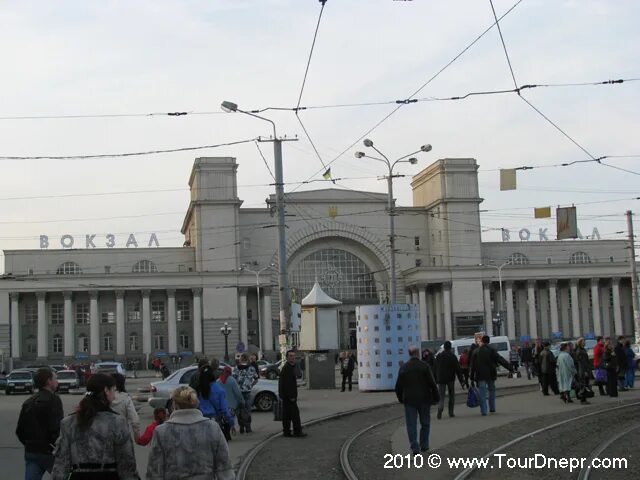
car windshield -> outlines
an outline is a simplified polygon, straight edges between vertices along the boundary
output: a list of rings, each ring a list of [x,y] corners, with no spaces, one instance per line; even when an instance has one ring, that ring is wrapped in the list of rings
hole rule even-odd
[[[31,374],[27,372],[14,372],[16,373],[11,373],[8,378],[11,380],[30,380],[31,378]]]
[[[59,372],[57,375],[57,376],[59,380],[70,379],[74,379],[74,381],[77,377],[76,373],[74,372]]]

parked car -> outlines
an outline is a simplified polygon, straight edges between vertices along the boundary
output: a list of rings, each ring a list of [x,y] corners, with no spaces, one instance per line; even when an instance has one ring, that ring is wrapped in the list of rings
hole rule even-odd
[[[6,375],[2,374],[1,376],[0,374],[0,390],[5,390],[7,385],[7,379]]]
[[[78,374],[72,370],[62,370],[57,372],[58,386],[58,391],[63,392],[68,392],[72,389],[78,389],[80,385]]]
[[[165,380],[150,383],[150,388],[151,396],[148,401],[149,405],[153,408],[157,408],[164,407],[170,397],[172,391],[179,386],[184,385],[188,385],[190,379],[197,370],[197,366],[189,366],[176,371]],[[276,381],[259,379],[257,383],[253,388],[251,394],[251,404],[259,411],[271,411],[277,400],[278,390],[278,385]]]
[[[122,375],[126,376],[126,372],[125,368],[123,364],[119,362],[99,362],[94,364],[94,373],[103,373],[107,374],[118,373]]]
[[[259,374],[260,376],[270,380],[274,380],[278,379],[281,365],[278,363],[268,363],[265,365],[259,366]]]
[[[63,365],[49,365],[49,368],[53,369],[55,372],[59,372],[68,369]]]
[[[15,392],[26,393],[33,393],[34,389],[33,378],[33,373],[32,371],[24,369],[12,371],[7,378],[6,394],[9,395]]]

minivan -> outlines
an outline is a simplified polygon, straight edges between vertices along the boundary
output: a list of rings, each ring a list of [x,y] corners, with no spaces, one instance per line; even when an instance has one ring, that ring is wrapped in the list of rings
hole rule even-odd
[[[494,349],[508,362],[509,360],[509,351],[511,350],[510,339],[506,336],[491,336],[489,346]],[[472,337],[468,338],[451,340],[452,348],[452,352],[459,358],[462,354],[465,348],[469,348],[476,340]],[[438,350],[438,355],[443,349],[443,343]]]

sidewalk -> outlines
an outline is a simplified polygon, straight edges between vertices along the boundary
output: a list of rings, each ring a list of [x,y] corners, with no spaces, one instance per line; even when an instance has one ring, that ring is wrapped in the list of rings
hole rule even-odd
[[[484,430],[508,424],[512,422],[538,416],[585,408],[575,399],[573,404],[564,404],[557,395],[545,397],[538,391],[495,399],[497,413],[482,417],[479,408],[469,408],[464,404],[456,405],[454,418],[449,418],[445,409],[442,420],[437,420],[434,409],[432,409],[430,432],[430,450],[436,450],[446,445]],[[391,437],[392,453],[405,454],[410,453],[406,429],[404,421],[398,421],[397,427]],[[640,390],[636,389],[622,394],[616,398],[605,397],[597,395],[589,401],[593,405],[601,405],[607,403],[615,404],[621,400],[640,399]],[[499,378],[497,382],[498,389],[505,386],[506,381]]]

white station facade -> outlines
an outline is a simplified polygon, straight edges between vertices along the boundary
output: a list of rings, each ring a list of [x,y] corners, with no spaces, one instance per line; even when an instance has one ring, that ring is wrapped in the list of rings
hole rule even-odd
[[[189,181],[192,196],[181,229],[185,238],[184,247],[161,247],[162,239],[148,234],[117,238],[107,235],[41,239],[41,249],[5,251],[5,272],[0,282],[0,346],[4,360],[11,358],[14,364],[106,359],[147,361],[154,357],[177,357],[190,364],[192,356],[223,356],[225,340],[219,329],[226,321],[233,328],[229,340],[230,351],[245,348],[274,352],[279,332],[277,271],[267,269],[258,276],[240,267],[258,270],[278,261],[275,201],[272,195],[263,208],[243,208],[237,189],[237,160],[227,157],[196,158]],[[417,305],[421,340],[447,339],[468,336],[479,330],[497,334],[495,321],[503,309],[500,333],[514,339],[633,334],[629,253],[623,240],[528,241],[529,231],[511,232],[509,241],[482,243],[479,207],[481,201],[475,159],[440,159],[412,178],[413,205],[396,207],[397,300]],[[318,282],[326,294],[341,302],[338,309],[341,348],[356,348],[356,306],[382,304],[389,298],[387,194],[334,189],[288,193],[286,197],[288,269],[293,299],[299,303]],[[509,262],[501,270],[504,297],[501,303],[497,267]]]

